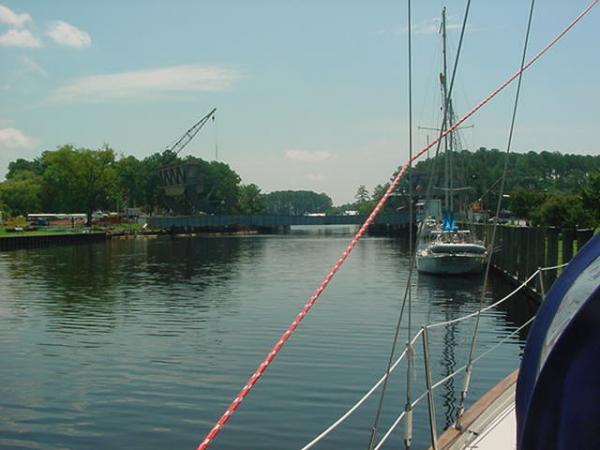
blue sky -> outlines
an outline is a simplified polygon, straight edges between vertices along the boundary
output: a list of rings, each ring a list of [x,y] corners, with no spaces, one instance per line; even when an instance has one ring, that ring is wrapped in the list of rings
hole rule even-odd
[[[220,157],[241,175],[244,183],[256,183],[266,192],[279,189],[310,189],[329,193],[336,203],[351,201],[359,184],[371,187],[387,180],[396,167],[407,159],[406,1],[192,1],[16,1],[0,0],[0,178],[9,161],[19,157],[32,158],[66,143],[94,149],[106,143],[120,153],[142,157],[164,149],[213,107],[217,108],[216,126],[209,123],[182,153],[213,160],[217,143]],[[545,150],[584,154],[600,154],[597,106],[600,102],[600,59],[598,55],[600,7],[596,9],[525,75],[513,150],[520,152]],[[518,67],[529,1],[473,1],[454,99],[458,113],[465,112]],[[450,48],[455,50],[465,1],[413,1],[414,125],[435,126],[438,120],[440,39],[437,29],[442,6],[448,6]],[[468,148],[505,146],[513,93],[510,89],[469,122],[476,125],[462,134]],[[529,55],[543,46],[588,4],[588,0],[537,0]],[[427,143],[427,132],[414,130],[415,149]]]

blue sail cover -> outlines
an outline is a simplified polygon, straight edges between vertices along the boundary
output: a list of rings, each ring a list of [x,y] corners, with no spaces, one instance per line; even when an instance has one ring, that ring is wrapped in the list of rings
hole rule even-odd
[[[452,213],[447,211],[443,213],[442,230],[446,232],[456,231],[457,227],[455,223],[454,218]]]
[[[539,311],[530,331],[522,361],[516,390],[517,450],[582,450],[600,449],[600,234],[592,238],[577,254],[553,285]]]

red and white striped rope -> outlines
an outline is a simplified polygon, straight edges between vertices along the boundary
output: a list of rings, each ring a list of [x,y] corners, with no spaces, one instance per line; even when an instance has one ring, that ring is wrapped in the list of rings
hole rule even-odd
[[[435,140],[420,150],[409,160],[403,165],[378,203],[330,270],[317,288],[310,297],[304,306],[252,375],[221,417],[199,445],[196,450],[206,450],[217,436],[236,410],[294,332],[333,278],[385,204],[412,163],[473,115],[533,64],[581,20],[600,0],[593,0],[570,24],[521,68],[457,121]]]

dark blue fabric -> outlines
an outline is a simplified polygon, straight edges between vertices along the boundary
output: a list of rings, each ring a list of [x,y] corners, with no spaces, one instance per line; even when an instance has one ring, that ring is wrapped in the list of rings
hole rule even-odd
[[[600,426],[600,286],[596,286],[592,294],[582,306],[565,329],[551,351],[537,380],[536,375],[540,362],[542,346],[549,327],[565,294],[583,270],[600,255],[600,235],[596,235],[582,248],[552,287],[540,309],[530,331],[520,369],[516,395],[517,431],[517,450],[600,449],[600,434],[596,431]]]

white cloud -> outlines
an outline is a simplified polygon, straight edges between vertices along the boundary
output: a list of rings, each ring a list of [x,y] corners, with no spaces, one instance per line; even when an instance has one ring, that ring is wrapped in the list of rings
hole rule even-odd
[[[189,65],[182,65],[163,68],[134,71],[84,77],[70,81],[51,92],[49,99],[53,102],[102,102],[114,100],[149,98],[170,94],[185,92],[208,91],[221,91],[230,89],[233,83],[239,76],[235,71],[215,66]]]
[[[0,5],[0,23],[8,24],[8,25],[19,28],[23,27],[27,22],[31,21],[31,16],[25,13],[21,14],[17,14],[7,7],[3,5]]]
[[[18,59],[24,69],[23,71],[26,73],[31,73],[40,75],[47,76],[47,73],[43,67],[42,67],[31,58],[22,54]]]
[[[91,44],[91,38],[89,34],[66,22],[62,21],[54,21],[48,28],[47,35],[59,44],[72,47],[79,48],[89,47]]]
[[[416,23],[412,25],[412,29],[413,33],[418,34],[436,34],[440,33],[441,23],[441,18],[431,18]],[[446,31],[458,30],[462,27],[460,23],[450,21],[446,23]],[[402,29],[402,33],[407,33],[408,29],[405,25]]]
[[[4,128],[0,130],[0,149],[21,148],[30,148],[34,146],[34,140],[24,134],[20,130],[13,128]]]
[[[11,29],[0,35],[0,46],[8,46],[30,48],[36,48],[41,47],[41,42],[37,38],[33,36],[31,32],[27,30]]]
[[[287,150],[285,153],[285,159],[292,161],[298,162],[309,163],[316,163],[326,161],[332,159],[333,155],[329,152],[325,151],[318,151],[296,150]]]

